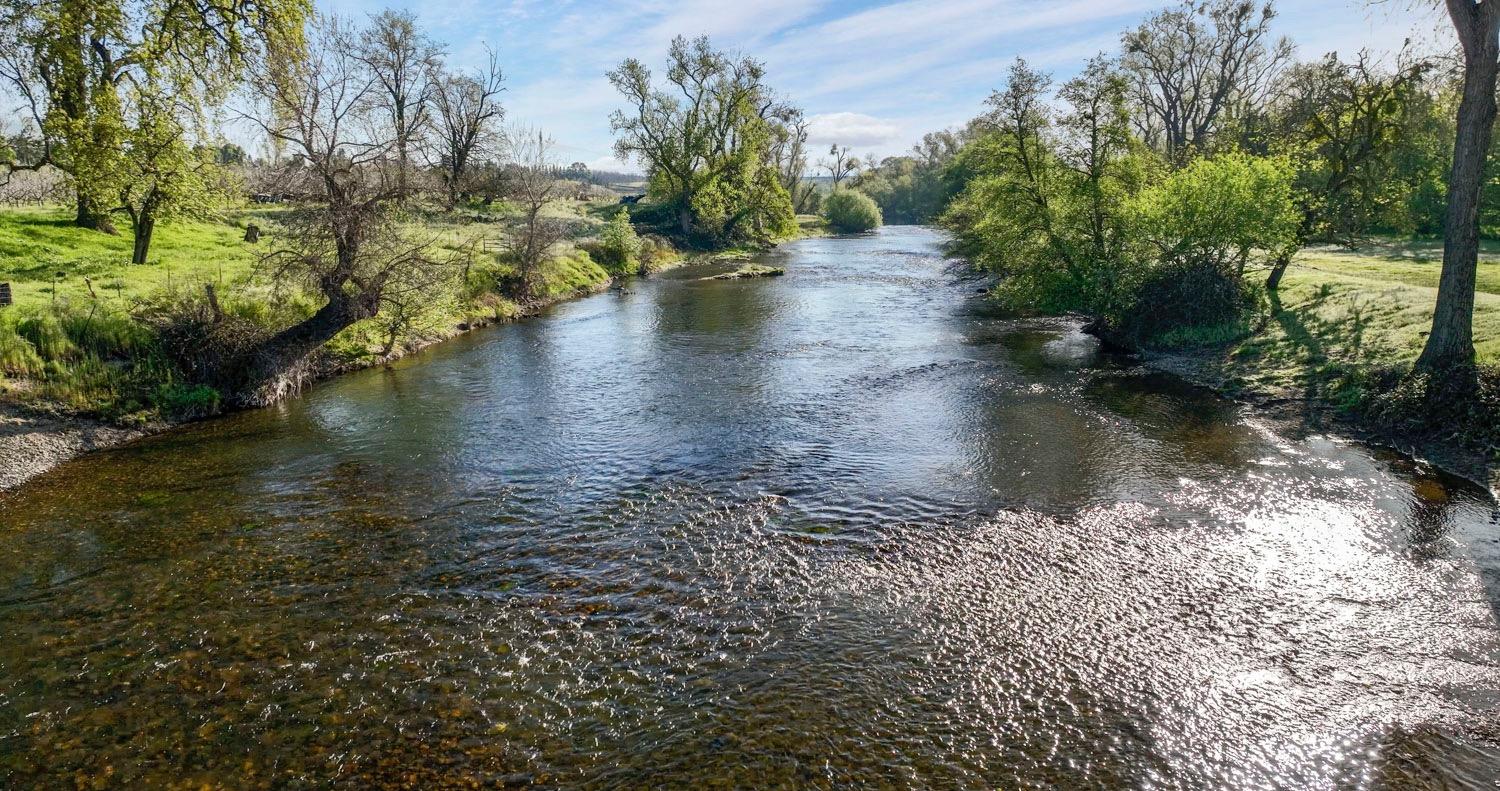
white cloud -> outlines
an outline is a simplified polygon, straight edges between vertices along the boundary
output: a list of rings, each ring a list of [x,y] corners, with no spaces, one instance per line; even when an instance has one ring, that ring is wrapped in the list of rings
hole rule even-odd
[[[849,112],[837,112],[813,115],[809,119],[809,144],[815,146],[838,144],[861,148],[872,147],[882,147],[901,140],[903,131],[899,125],[890,121],[859,113]]]

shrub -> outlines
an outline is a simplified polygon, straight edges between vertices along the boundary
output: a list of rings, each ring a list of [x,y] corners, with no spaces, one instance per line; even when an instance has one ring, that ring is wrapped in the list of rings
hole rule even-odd
[[[648,272],[657,271],[678,258],[680,254],[672,244],[664,237],[653,235],[641,237],[640,242],[641,272]]]
[[[1147,270],[1129,290],[1117,316],[1110,317],[1113,325],[1132,343],[1172,346],[1185,345],[1205,345],[1209,339],[1221,335],[1228,340],[1243,334],[1244,320],[1257,302],[1259,292],[1234,273],[1205,261],[1172,261],[1162,263]]]
[[[595,261],[613,274],[635,274],[640,267],[641,240],[630,221],[629,213],[621,207],[602,231],[599,245],[601,256],[593,256]]]
[[[1295,245],[1300,216],[1293,199],[1294,166],[1287,157],[1259,157],[1237,152],[1196,160],[1132,200],[1129,214],[1135,232],[1153,254],[1168,266],[1213,267],[1239,276],[1253,250],[1279,252]]]
[[[841,233],[857,233],[871,230],[880,226],[882,221],[880,209],[871,198],[858,191],[847,189],[839,189],[830,194],[824,201],[823,213],[832,228]]]

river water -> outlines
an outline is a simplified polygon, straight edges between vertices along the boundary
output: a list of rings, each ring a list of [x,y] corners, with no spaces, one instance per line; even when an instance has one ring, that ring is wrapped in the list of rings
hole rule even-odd
[[[1275,426],[1248,409],[1103,355],[1070,325],[1015,321],[990,313],[941,256],[936,231],[889,227],[868,237],[798,241],[769,256],[785,278],[709,283],[692,267],[556,308],[540,319],[472,334],[391,367],[343,377],[279,407],[211,421],[70,464],[0,499],[0,782],[7,787],[419,788],[521,786],[572,788],[1487,788],[1500,774],[1500,753],[1477,735],[1500,720],[1500,531],[1489,496],[1387,452]]]

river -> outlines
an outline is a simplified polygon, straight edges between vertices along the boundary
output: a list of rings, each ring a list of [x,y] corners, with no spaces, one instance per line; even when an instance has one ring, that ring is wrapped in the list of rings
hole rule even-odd
[[[0,778],[5,787],[421,788],[519,786],[570,788],[1483,788],[1500,776],[1500,752],[1473,734],[1500,721],[1500,531],[1489,495],[1393,454],[1287,427],[1174,379],[1103,355],[1069,324],[1013,320],[990,312],[942,256],[937,231],[892,227],[865,237],[797,241],[767,256],[786,277],[706,282],[696,266],[557,307],[539,319],[477,332],[386,368],[342,377],[280,406],[199,424],[66,465],[0,498]]]

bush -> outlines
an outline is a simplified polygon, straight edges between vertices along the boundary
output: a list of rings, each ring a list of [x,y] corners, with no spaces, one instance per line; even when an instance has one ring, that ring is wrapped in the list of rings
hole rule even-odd
[[[614,216],[601,234],[600,245],[606,258],[595,258],[596,262],[612,273],[627,274],[634,274],[639,270],[640,264],[641,240],[630,221],[629,213],[623,207]]]
[[[881,210],[871,198],[860,192],[848,189],[839,189],[830,194],[824,201],[823,213],[832,228],[841,233],[857,233],[871,230],[880,226],[882,221]]]
[[[1132,343],[1164,346],[1203,345],[1213,336],[1224,336],[1226,341],[1243,334],[1244,321],[1257,303],[1259,292],[1235,274],[1210,263],[1197,262],[1166,262],[1147,270],[1128,292],[1118,316],[1111,317],[1111,322]]]
[[[679,251],[665,238],[653,235],[641,237],[640,244],[641,272],[651,272],[659,270],[680,257]]]
[[[1136,234],[1144,241],[1149,251],[1169,266],[1214,267],[1240,275],[1253,249],[1278,253],[1296,244],[1300,216],[1292,196],[1296,167],[1285,157],[1258,157],[1236,152],[1197,160],[1135,197],[1128,213]]]

